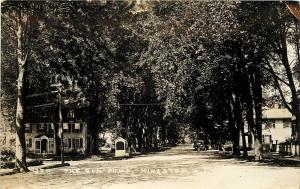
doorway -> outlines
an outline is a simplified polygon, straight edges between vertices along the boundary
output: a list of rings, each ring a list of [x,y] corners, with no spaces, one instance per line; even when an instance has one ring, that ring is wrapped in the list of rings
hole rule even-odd
[[[42,139],[41,142],[41,153],[48,153],[48,140],[46,139]]]

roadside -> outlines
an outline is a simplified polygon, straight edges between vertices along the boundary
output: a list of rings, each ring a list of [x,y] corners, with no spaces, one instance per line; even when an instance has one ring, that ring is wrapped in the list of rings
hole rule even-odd
[[[300,177],[300,170],[299,166],[295,166],[275,164],[233,158],[224,156],[225,152],[213,151],[195,151],[187,146],[180,146],[160,152],[142,155],[120,161],[86,159],[79,161],[68,161],[71,166],[48,169],[42,169],[39,167],[30,173],[10,175],[0,177],[0,188],[25,188],[71,188],[75,189],[90,188],[105,188],[109,189],[120,188],[182,188],[196,189],[197,188],[205,188],[210,189],[223,188],[276,189],[299,189]]]
[[[61,162],[59,161],[44,161],[42,165],[30,166],[27,168],[31,171],[35,171],[41,169],[49,169],[53,168],[62,167]],[[0,176],[10,175],[18,173],[19,172],[15,172],[14,169],[6,169],[0,168]],[[71,164],[67,163],[66,162],[65,166],[69,166]]]
[[[203,155],[215,156],[212,158],[225,159],[234,159],[238,161],[257,162],[257,165],[271,165],[275,166],[296,167],[300,167],[300,157],[296,157],[288,156],[276,153],[264,153],[264,159],[259,161],[254,161],[254,151],[248,151],[248,157],[246,158],[241,157],[239,158],[232,156],[230,152],[221,151],[215,150],[208,150],[199,152]],[[148,157],[159,156],[168,154],[169,155],[173,155],[178,153],[178,149],[182,151],[192,151],[191,145],[180,145],[174,148],[168,148],[161,150],[163,151],[156,152],[140,153],[136,153],[129,157],[119,158],[115,158],[113,153],[103,153],[100,155],[85,159],[81,160],[71,161],[67,161],[65,166],[74,166],[87,163],[101,161],[120,161],[134,159],[142,157]],[[41,165],[29,166],[29,170],[33,172],[42,169],[54,169],[62,166],[60,161],[56,161],[45,159]],[[13,169],[6,169],[0,168],[0,176],[15,174],[16,172],[13,171]],[[196,153],[198,152],[193,152]]]

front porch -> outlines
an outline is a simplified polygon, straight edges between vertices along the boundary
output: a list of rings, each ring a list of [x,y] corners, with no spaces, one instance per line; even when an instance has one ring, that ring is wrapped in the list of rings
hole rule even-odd
[[[54,143],[53,134],[45,134],[36,136],[35,135],[33,148],[33,153],[40,154],[53,154],[54,152]]]

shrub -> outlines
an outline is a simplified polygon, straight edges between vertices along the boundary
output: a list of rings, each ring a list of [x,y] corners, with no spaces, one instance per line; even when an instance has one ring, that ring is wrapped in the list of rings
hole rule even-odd
[[[9,161],[1,161],[0,164],[0,168],[5,169],[13,169],[15,166],[15,162]]]
[[[15,162],[13,161],[1,161],[0,164],[0,168],[7,169],[13,169],[15,166]],[[27,162],[27,166],[35,166],[42,165],[43,163],[43,161],[39,159],[33,159],[35,160],[31,160]]]
[[[44,162],[40,159],[32,159],[34,160],[29,160],[31,161],[27,162],[27,166],[36,166],[44,164],[42,163]]]
[[[4,150],[6,151],[2,151],[1,154],[1,161],[12,161],[15,157],[15,153],[12,151]]]

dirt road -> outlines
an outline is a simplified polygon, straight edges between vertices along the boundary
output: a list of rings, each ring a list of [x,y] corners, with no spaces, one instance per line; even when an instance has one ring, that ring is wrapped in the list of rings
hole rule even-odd
[[[300,167],[280,166],[254,162],[249,162],[240,160],[221,158],[214,151],[200,152],[193,151],[190,145],[183,145],[162,152],[144,155],[125,160],[105,161],[88,160],[68,162],[72,166],[61,168],[57,168],[45,170],[36,170],[29,173],[4,176],[0,177],[0,189],[24,188],[28,189],[59,188],[70,188],[74,189],[89,188],[117,189],[122,188],[138,189],[147,188],[170,188],[174,189],[179,188],[200,189],[230,189],[238,188],[249,189],[300,189]]]

